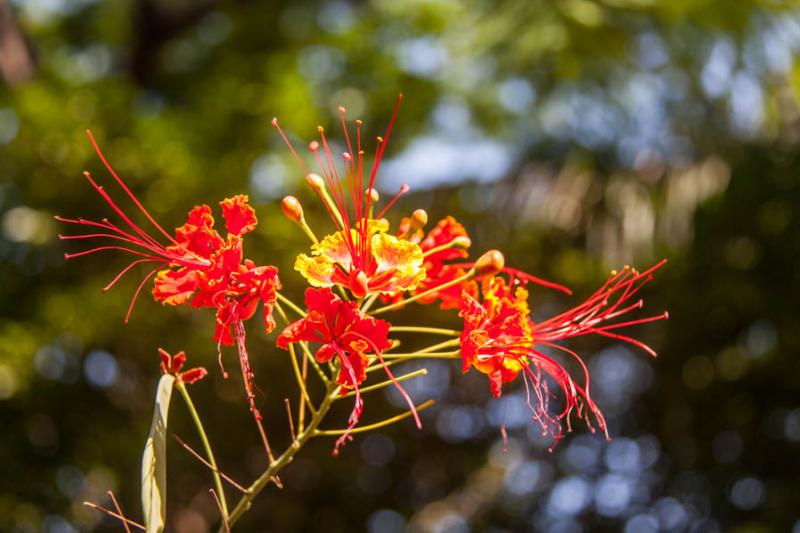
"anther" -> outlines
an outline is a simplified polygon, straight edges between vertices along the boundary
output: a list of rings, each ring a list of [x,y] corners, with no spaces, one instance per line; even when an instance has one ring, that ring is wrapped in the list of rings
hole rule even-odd
[[[319,142],[315,141],[311,141],[309,144],[309,150],[313,152],[315,152],[319,150]]]
[[[285,196],[281,203],[281,208],[285,217],[293,222],[298,223],[303,220],[304,216],[302,207],[298,199],[293,196]]]
[[[314,173],[310,173],[307,177],[308,181],[315,189],[319,190],[325,188],[325,183],[322,177]]]
[[[483,254],[476,262],[474,267],[477,274],[481,276],[489,276],[497,274],[504,268],[505,264],[504,256],[499,250],[490,250]]]
[[[468,249],[471,245],[471,239],[466,236],[459,236],[454,238],[451,242],[452,246],[457,248]]]
[[[428,220],[428,216],[427,212],[423,209],[417,209],[412,213],[411,218],[409,231],[414,232],[422,228],[427,224]]]

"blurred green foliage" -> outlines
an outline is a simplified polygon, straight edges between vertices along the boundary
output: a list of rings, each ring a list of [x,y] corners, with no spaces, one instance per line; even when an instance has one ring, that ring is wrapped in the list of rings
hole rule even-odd
[[[131,517],[138,516],[138,462],[149,422],[158,370],[156,347],[187,351],[191,362],[209,367],[212,376],[193,389],[227,473],[243,483],[257,474],[263,462],[237,378],[223,380],[217,370],[212,314],[157,306],[144,293],[128,326],[121,323],[138,280],[131,276],[105,295],[98,290],[126,263],[120,257],[95,255],[65,264],[54,216],[103,218],[110,211],[80,175],[84,169],[114,190],[83,132],[90,127],[111,162],[165,227],[180,225],[191,206],[247,191],[258,208],[260,226],[245,246],[254,261],[278,265],[289,294],[303,287],[291,267],[295,255],[307,247],[300,232],[282,217],[276,203],[284,193],[300,196],[318,233],[327,223],[270,123],[275,115],[294,139],[310,140],[318,123],[335,132],[338,104],[364,120],[371,136],[382,132],[398,92],[406,95],[388,154],[386,188],[408,180],[416,191],[397,204],[396,215],[424,206],[434,220],[452,212],[470,228],[475,252],[498,246],[514,264],[587,294],[609,268],[629,261],[641,267],[665,254],[672,262],[646,294],[650,310],[670,309],[671,321],[640,329],[661,352],[658,360],[605,350],[609,343],[576,343],[593,365],[600,406],[609,411],[614,443],[581,434],[548,453],[528,423],[512,431],[512,448],[507,455],[486,452],[498,441],[483,380],[439,369],[439,412],[426,414],[424,431],[398,425],[376,439],[355,440],[338,459],[329,458],[330,443],[316,442],[286,472],[287,489],[265,493],[241,526],[247,531],[400,529],[405,522],[430,531],[612,530],[767,531],[799,528],[797,481],[800,438],[800,326],[796,306],[800,289],[800,181],[797,176],[800,15],[792,2],[619,0],[346,2],[18,1],[5,6],[26,39],[34,76],[0,86],[0,409],[5,435],[0,447],[0,530],[48,532],[115,528],[114,524],[80,505],[113,489]],[[177,531],[202,531],[216,522],[207,473],[175,445],[170,450],[170,526]],[[281,400],[292,392],[286,355],[253,327],[249,344],[273,440],[287,440]],[[655,450],[655,460],[630,471],[611,468],[615,441]],[[535,289],[534,317],[565,307],[568,300]],[[369,402],[366,417],[376,419],[396,409],[378,395]],[[193,435],[186,412],[174,412],[169,422],[177,435]],[[623,510],[604,504],[609,494],[622,498]],[[413,313],[433,320],[433,309]]]

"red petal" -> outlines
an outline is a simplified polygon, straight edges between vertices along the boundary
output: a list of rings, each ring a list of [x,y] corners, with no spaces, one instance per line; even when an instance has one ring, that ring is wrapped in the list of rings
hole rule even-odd
[[[171,373],[176,374],[180,372],[186,361],[186,356],[184,351],[180,351],[172,357]]]
[[[198,272],[194,270],[186,268],[182,268],[177,270],[172,270],[168,269],[160,271],[156,276],[152,293],[155,300],[167,305],[181,305],[190,300],[198,288]]]
[[[237,195],[233,197],[223,200],[220,204],[225,221],[228,233],[234,235],[240,236],[253,230],[257,224],[257,219],[255,215],[255,211],[248,205],[248,199],[247,195]]]
[[[205,377],[208,373],[206,369],[202,367],[196,367],[184,372],[179,375],[179,379],[185,383],[191,384]]]
[[[171,365],[171,355],[163,349],[159,347],[158,351],[160,355],[161,359],[161,363],[162,373],[166,374],[170,373]]]

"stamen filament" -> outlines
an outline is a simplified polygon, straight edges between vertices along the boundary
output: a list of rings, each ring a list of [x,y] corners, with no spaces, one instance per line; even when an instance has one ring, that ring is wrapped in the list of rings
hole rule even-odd
[[[395,377],[394,380],[390,379],[373,385],[362,387],[360,389],[360,393],[364,393],[384,388],[392,385],[396,382],[402,381],[420,376],[427,375],[428,370],[424,368],[413,372]],[[340,397],[343,398],[347,398],[355,395],[355,391],[351,391]],[[379,368],[383,368],[382,364]]]
[[[370,425],[355,427],[351,429],[327,430],[315,430],[314,436],[339,436],[348,433],[352,434],[365,432],[387,426],[413,416],[413,411],[407,411],[401,414]],[[435,400],[431,399],[416,407],[416,411],[418,412],[435,404]]]
[[[474,267],[463,275],[438,286],[395,303],[379,308],[370,314],[375,315],[403,307],[408,304],[420,299],[428,296],[446,288],[459,284],[472,278],[476,272]]]

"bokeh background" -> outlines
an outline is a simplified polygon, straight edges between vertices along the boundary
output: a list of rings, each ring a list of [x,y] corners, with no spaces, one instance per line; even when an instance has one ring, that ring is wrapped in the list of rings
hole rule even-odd
[[[156,348],[183,349],[212,376],[191,388],[225,471],[240,482],[249,482],[264,465],[237,375],[223,381],[216,366],[212,313],[161,307],[144,295],[127,327],[121,323],[138,277],[131,276],[106,295],[99,290],[124,264],[122,257],[97,255],[66,263],[53,214],[101,218],[111,213],[80,175],[85,168],[110,185],[83,132],[91,127],[113,163],[166,228],[179,225],[192,205],[246,191],[257,207],[260,223],[246,250],[259,263],[276,263],[289,293],[300,294],[301,281],[291,268],[294,255],[307,248],[303,235],[280,215],[278,202],[284,194],[297,194],[320,234],[328,224],[269,122],[276,115],[297,142],[310,139],[319,123],[333,131],[338,104],[365,121],[371,136],[383,131],[398,92],[406,95],[378,185],[389,193],[406,181],[414,190],[393,209],[396,217],[422,206],[434,220],[452,212],[469,227],[475,253],[498,246],[516,265],[574,288],[575,298],[536,288],[531,295],[535,318],[547,317],[586,296],[613,268],[629,263],[643,268],[665,256],[671,261],[644,293],[652,315],[668,308],[671,320],[638,327],[635,333],[660,351],[657,360],[606,339],[576,342],[593,375],[592,390],[610,423],[611,443],[579,426],[551,453],[529,418],[520,384],[494,402],[482,375],[462,376],[454,363],[432,362],[427,376],[408,386],[416,399],[437,399],[418,432],[409,421],[357,439],[333,459],[331,441],[314,441],[284,473],[285,489],[268,488],[240,525],[242,531],[627,531],[800,531],[800,153],[800,14],[794,2],[763,0],[539,0],[284,1],[144,0],[0,0],[0,465],[0,530],[20,532],[113,531],[121,528],[80,502],[108,503],[104,492],[112,488],[131,518],[139,518],[139,461],[159,372]],[[217,523],[207,472],[174,443],[170,446],[170,531],[206,531]],[[282,398],[293,393],[287,357],[253,326],[248,340],[272,439],[277,446],[288,440]],[[370,396],[364,420],[378,420],[403,408],[394,394]],[[198,447],[187,413],[175,402],[170,429]],[[455,316],[415,309],[414,320],[455,325]],[[510,447],[504,454],[498,427],[506,420]]]

